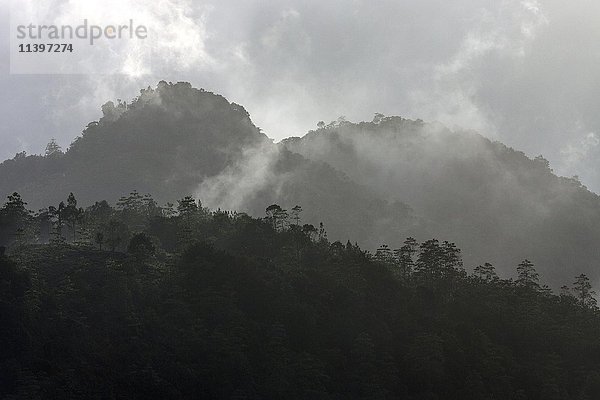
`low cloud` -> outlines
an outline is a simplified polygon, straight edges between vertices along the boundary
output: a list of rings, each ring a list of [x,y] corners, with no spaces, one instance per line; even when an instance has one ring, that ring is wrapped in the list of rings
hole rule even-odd
[[[212,209],[239,210],[246,211],[246,206],[251,203],[260,191],[266,189],[278,191],[285,180],[284,174],[278,173],[274,165],[278,158],[279,148],[270,143],[244,149],[242,155],[233,165],[226,168],[219,174],[208,178],[203,181],[196,192],[195,197],[200,199],[204,205]]]
[[[29,151],[40,152],[50,136],[55,136],[65,148],[89,121],[100,117],[99,105],[110,99],[136,97],[138,90],[162,79],[174,82],[184,80],[218,93],[245,106],[258,126],[274,139],[302,135],[320,120],[331,121],[343,114],[352,120],[369,120],[374,112],[442,122],[447,125],[477,130],[533,155],[542,153],[560,175],[577,173],[590,188],[600,190],[597,158],[588,156],[573,164],[570,146],[578,147],[582,132],[599,132],[600,118],[597,112],[600,75],[595,54],[600,38],[600,4],[590,2],[568,3],[556,0],[477,1],[473,0],[406,2],[386,0],[377,3],[362,1],[218,1],[163,0],[156,2],[121,0],[76,2],[72,0],[51,2],[56,13],[93,12],[104,17],[138,15],[161,33],[154,39],[152,64],[139,66],[134,56],[122,59],[121,76],[1,76],[3,104],[17,104],[3,110],[1,157],[8,157],[22,149],[14,135],[30,144]],[[23,6],[40,7],[31,0],[25,0]],[[0,45],[6,52],[8,31]]]

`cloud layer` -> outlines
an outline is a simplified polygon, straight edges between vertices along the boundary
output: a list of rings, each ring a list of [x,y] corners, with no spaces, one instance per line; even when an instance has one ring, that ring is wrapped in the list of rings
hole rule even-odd
[[[579,176],[590,188],[600,192],[600,179],[598,135],[600,130],[600,69],[596,68],[600,60],[600,3],[589,1],[567,3],[556,0],[377,1],[217,1],[163,0],[152,2],[135,0],[99,1],[54,0],[45,5],[65,15],[78,11],[99,13],[105,18],[138,15],[149,23],[153,40],[152,64],[138,66],[134,57],[123,57],[120,76],[21,76],[8,74],[9,30],[5,22],[0,30],[2,102],[2,126],[0,130],[0,158],[11,157],[16,151],[41,152],[49,137],[55,137],[66,147],[88,122],[100,116],[99,106],[108,99],[135,97],[140,89],[161,80],[185,80],[219,93],[247,108],[256,124],[274,139],[303,134],[320,120],[331,121],[344,114],[349,120],[370,120],[374,112],[439,121],[447,125],[474,129],[533,155],[544,154],[558,174]],[[0,11],[3,22],[8,21],[8,1],[1,2]],[[33,0],[20,1],[23,7],[37,7]]]

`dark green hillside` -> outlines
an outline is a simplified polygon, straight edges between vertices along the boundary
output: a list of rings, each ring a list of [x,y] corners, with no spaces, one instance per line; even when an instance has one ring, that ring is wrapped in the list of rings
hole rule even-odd
[[[383,246],[374,256],[353,244],[328,241],[324,229],[308,224],[301,211],[270,206],[264,219],[255,219],[243,214],[206,210],[190,197],[179,200],[176,208],[158,208],[152,199],[135,194],[123,198],[115,209],[102,201],[84,210],[78,209],[71,195],[65,206],[33,217],[16,194],[0,210],[0,227],[5,235],[16,238],[9,248],[0,250],[0,397],[8,399],[193,399],[532,399],[596,399],[600,394],[600,317],[586,275],[579,276],[557,296],[540,284],[534,266],[526,260],[515,266],[514,280],[499,279],[489,263],[466,274],[459,249],[449,242],[408,240],[396,253]],[[36,244],[43,230],[51,237],[49,244]]]

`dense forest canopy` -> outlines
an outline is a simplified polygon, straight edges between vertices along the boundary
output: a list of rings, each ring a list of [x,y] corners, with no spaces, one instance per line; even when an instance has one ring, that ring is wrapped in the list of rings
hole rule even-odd
[[[588,276],[578,273],[556,294],[543,284],[533,262],[525,259],[513,266],[512,279],[501,279],[489,262],[466,272],[459,247],[449,241],[405,239],[398,249],[383,245],[373,254],[355,244],[329,240],[325,225],[307,220],[300,204],[287,209],[275,203],[264,208],[262,219],[242,213],[208,209],[190,195],[161,207],[151,196],[133,192],[111,205],[104,200],[82,208],[72,193],[59,203],[34,214],[19,193],[12,194],[0,209],[0,232],[4,244],[0,251],[0,398],[103,398],[370,399],[594,399],[600,396],[600,315]]]

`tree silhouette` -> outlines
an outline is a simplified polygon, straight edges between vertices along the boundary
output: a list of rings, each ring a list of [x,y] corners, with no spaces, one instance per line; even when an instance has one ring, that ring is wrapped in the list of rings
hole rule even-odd
[[[277,215],[283,210],[280,206],[276,204],[271,204],[273,205],[268,206],[265,210],[267,218],[271,223],[274,229],[277,229]]]
[[[102,251],[102,246],[104,242],[104,233],[102,232],[96,232],[95,237],[95,241],[99,246],[99,250]]]
[[[539,275],[535,269],[533,263],[525,258],[518,266],[517,269],[518,276],[516,281],[518,285],[532,289],[536,289],[539,288]]]
[[[288,214],[287,210],[283,209],[277,204],[273,204],[266,208],[267,219],[270,220],[275,230],[282,231],[287,227],[289,214]]]
[[[315,225],[309,224],[304,224],[302,227],[302,231],[311,241],[315,241],[317,240],[318,232],[317,228],[313,226]]]
[[[392,251],[388,245],[386,244],[382,244],[376,251],[374,258],[376,260],[385,264],[392,265],[394,262],[394,256]]]
[[[47,145],[45,151],[45,156],[48,157],[58,155],[62,155],[63,153],[61,148],[58,144],[54,138],[53,137]]]
[[[301,218],[300,215],[302,211],[302,207],[298,205],[297,205],[292,208],[290,215],[292,219],[295,223],[296,227],[299,227]]]
[[[318,241],[323,243],[327,243],[328,239],[326,230],[325,230],[323,222],[320,222],[319,224],[318,235]]]
[[[395,258],[400,270],[401,275],[405,280],[412,274],[415,263],[414,256],[417,251],[418,244],[415,238],[409,237],[404,241],[404,245],[399,249],[394,250],[394,254]]]
[[[68,224],[73,236],[73,243],[76,239],[76,229],[77,225],[81,218],[83,214],[83,210],[77,208],[77,201],[73,193],[70,193],[68,197],[66,207],[65,205],[62,212],[63,216],[62,217]]]
[[[580,274],[576,279],[573,285],[573,290],[575,294],[575,297],[582,306],[592,308],[596,307],[597,303],[596,299],[594,297],[596,293],[592,290],[592,286],[588,277],[584,274]]]
[[[490,282],[498,279],[494,266],[487,262],[482,265],[477,266],[474,270],[473,275],[482,280],[486,282]]]
[[[434,282],[440,279],[443,275],[444,258],[445,254],[437,239],[431,239],[424,242],[420,245],[419,254],[415,266],[415,275],[418,280],[426,285],[430,285]]]
[[[182,199],[178,201],[177,212],[178,210],[179,215],[185,218],[190,218],[198,211],[199,207],[194,198],[190,196],[187,196]]]

